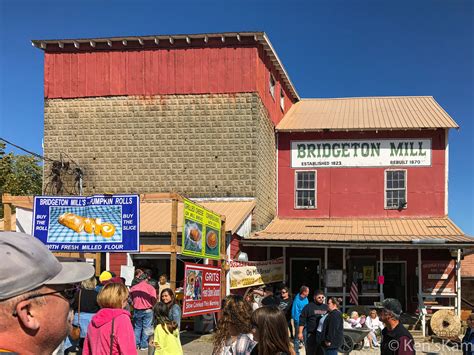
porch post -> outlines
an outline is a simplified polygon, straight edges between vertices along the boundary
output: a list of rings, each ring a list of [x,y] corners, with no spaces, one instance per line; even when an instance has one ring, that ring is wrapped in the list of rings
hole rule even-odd
[[[456,292],[457,306],[456,313],[459,317],[461,314],[461,302],[462,304],[461,297],[461,249],[457,249],[456,270],[457,275],[456,276]]]
[[[270,260],[270,247],[267,247],[267,253],[266,251],[267,256],[267,260]]]
[[[328,268],[328,249],[326,246],[324,249],[324,272],[320,274],[326,275],[326,272]],[[324,288],[324,292],[327,298],[327,290],[326,281],[324,280],[323,279],[325,287]]]
[[[342,252],[343,262],[343,313],[345,312],[346,304],[346,283],[347,279],[346,268],[346,248],[343,248],[343,254]]]
[[[422,293],[422,264],[421,249],[418,249],[418,296],[419,312],[421,312],[422,318],[422,332],[424,338],[426,335],[426,315],[424,309],[424,303]]]
[[[286,274],[286,246],[283,246],[282,248],[283,264],[283,281],[286,285],[286,279],[287,281]]]
[[[379,276],[383,276],[384,275],[383,264],[383,248],[380,248],[380,265]],[[384,299],[384,285],[382,282],[380,285],[380,301],[381,303]]]

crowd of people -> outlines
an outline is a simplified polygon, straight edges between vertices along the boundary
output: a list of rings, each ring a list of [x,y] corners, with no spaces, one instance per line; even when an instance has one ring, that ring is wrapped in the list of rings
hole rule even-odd
[[[67,337],[63,346],[65,354],[81,352],[85,355],[92,354],[136,354],[138,350],[147,350],[149,354],[183,354],[179,336],[179,328],[181,320],[181,310],[176,301],[175,294],[170,287],[165,274],[161,275],[158,284],[151,277],[151,271],[146,269],[137,269],[130,289],[125,284],[125,280],[116,276],[110,271],[101,272],[98,285],[94,276],[82,282],[80,287],[75,294],[72,308],[74,312],[73,326],[80,326],[80,335],[79,339],[73,339],[72,334]]]
[[[6,232],[0,234],[0,275],[0,352],[15,354],[61,354],[62,344],[70,349],[80,348],[83,354],[137,354],[138,350],[148,349],[148,353],[178,355],[183,353],[179,335],[181,311],[176,302],[175,295],[163,274],[159,283],[152,283],[148,270],[137,270],[131,289],[125,285],[124,280],[108,271],[101,273],[98,284],[94,276],[94,268],[86,263],[60,263],[39,240],[22,233]],[[322,291],[315,290],[313,300],[307,300],[311,289],[303,285],[296,296],[292,297],[288,288],[284,286],[276,290],[266,287],[260,290],[249,290],[244,296],[230,295],[223,300],[221,314],[213,338],[213,355],[296,355],[304,345],[307,355],[336,354],[343,342],[344,327],[369,329],[367,342],[377,348],[379,332],[381,337],[380,352],[384,355],[404,355],[415,354],[415,345],[412,336],[400,321],[402,310],[400,302],[394,299],[384,299],[379,315],[376,310],[370,310],[368,317],[361,316],[354,310],[345,322],[340,309],[341,299],[334,297],[326,297]],[[462,342],[463,355],[474,355],[474,314],[468,318],[468,327]],[[71,323],[79,327],[77,338],[72,339]]]
[[[336,355],[344,342],[344,328],[366,328],[368,334],[363,343],[369,347],[381,347],[381,354],[416,354],[413,337],[400,322],[402,311],[400,301],[388,298],[384,301],[379,315],[376,309],[370,310],[369,317],[361,316],[355,311],[345,320],[340,308],[342,299],[335,297],[327,297],[322,290],[315,290],[312,301],[308,299],[311,292],[309,286],[301,286],[298,293],[292,297],[288,288],[284,285],[275,290],[268,286],[253,290],[249,289],[243,297],[235,295],[227,296],[223,305],[222,317],[218,324],[214,339],[213,355],[298,354],[304,345],[306,355]],[[377,338],[383,339],[380,346]]]

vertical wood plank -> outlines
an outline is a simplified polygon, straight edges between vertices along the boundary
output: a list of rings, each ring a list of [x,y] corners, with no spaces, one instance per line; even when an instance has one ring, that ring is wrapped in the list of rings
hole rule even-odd
[[[172,249],[170,257],[170,285],[171,289],[176,290],[176,282],[177,256],[177,250],[176,252],[177,244],[177,234],[178,212],[178,200],[175,195],[172,200],[172,204],[171,209],[172,207],[171,222],[171,247]]]

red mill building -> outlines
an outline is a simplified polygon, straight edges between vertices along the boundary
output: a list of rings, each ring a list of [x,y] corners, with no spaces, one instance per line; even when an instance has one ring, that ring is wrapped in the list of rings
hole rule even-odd
[[[227,256],[231,259],[242,249],[254,260],[284,256],[287,280],[294,292],[301,284],[324,289],[330,294],[343,296],[347,305],[350,284],[357,284],[360,303],[369,305],[386,297],[398,297],[406,309],[414,311],[423,300],[436,296],[438,304],[460,308],[460,263],[463,248],[472,247],[474,243],[448,218],[448,130],[458,126],[432,97],[381,97],[301,100],[265,33],[233,33],[32,41],[45,52],[45,112],[44,155],[53,160],[67,155],[84,170],[84,193],[144,193],[176,191],[192,198],[213,199],[227,206],[227,215],[236,215]],[[143,243],[156,240],[167,230],[159,230],[152,222],[158,215],[141,213]],[[107,267],[116,268],[159,253],[131,255],[110,254]],[[247,203],[246,207],[229,208],[233,203]],[[45,178],[52,167],[46,164]],[[142,211],[151,207],[144,203]]]

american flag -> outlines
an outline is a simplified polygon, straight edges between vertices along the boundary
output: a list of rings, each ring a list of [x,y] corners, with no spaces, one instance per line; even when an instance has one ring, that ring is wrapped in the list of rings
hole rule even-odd
[[[351,285],[350,294],[350,298],[349,302],[352,304],[358,305],[358,288],[356,282],[353,281]]]

